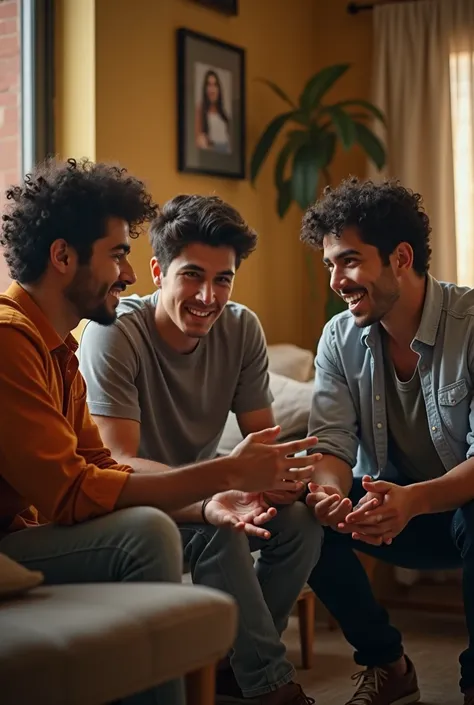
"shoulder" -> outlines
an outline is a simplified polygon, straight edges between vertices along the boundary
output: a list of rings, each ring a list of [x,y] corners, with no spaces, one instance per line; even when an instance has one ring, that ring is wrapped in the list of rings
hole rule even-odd
[[[443,309],[449,314],[456,316],[474,316],[474,288],[459,286],[453,283],[443,282],[438,282],[443,294]]]
[[[348,310],[337,314],[326,323],[323,329],[321,338],[321,342],[325,343],[336,349],[345,349],[347,345],[350,350],[356,342],[360,342],[363,329],[356,326],[353,315]]]
[[[153,307],[152,300],[153,295],[142,297],[132,295],[127,297],[122,297],[117,308],[117,318],[113,324],[106,326],[90,321],[86,325],[81,335],[80,348],[85,349],[104,350],[124,345],[128,341],[128,348],[138,349],[140,339],[148,335],[147,317],[150,313],[150,308]]]
[[[48,351],[40,332],[36,326],[21,307],[19,303],[5,295],[0,295],[0,340],[2,340],[2,357],[6,351],[4,346],[9,340],[16,341],[27,341],[38,349]]]
[[[250,309],[246,306],[229,300],[218,322],[221,321],[221,326],[230,332],[240,331],[243,334],[253,334],[262,332],[262,327],[257,315]]]

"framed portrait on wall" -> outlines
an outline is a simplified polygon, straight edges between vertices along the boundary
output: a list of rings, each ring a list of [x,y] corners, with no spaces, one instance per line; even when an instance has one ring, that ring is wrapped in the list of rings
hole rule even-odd
[[[179,171],[221,176],[236,179],[245,179],[245,51],[241,48],[180,27],[177,32],[177,98],[178,120],[178,167]]]

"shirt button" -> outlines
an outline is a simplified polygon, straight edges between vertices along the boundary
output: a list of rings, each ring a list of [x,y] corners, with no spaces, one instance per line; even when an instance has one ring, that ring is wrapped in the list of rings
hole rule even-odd
[[[375,397],[376,401],[379,401],[380,399],[380,395],[377,394]]]
[[[431,429],[432,431],[436,431],[437,429],[437,427],[436,426],[432,426]]]
[[[383,424],[379,422],[378,424],[377,422],[377,428],[380,429],[381,429],[383,425],[381,425]]]

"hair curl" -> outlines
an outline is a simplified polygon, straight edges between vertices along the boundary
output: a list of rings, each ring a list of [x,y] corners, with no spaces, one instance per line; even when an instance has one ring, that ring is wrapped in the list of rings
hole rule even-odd
[[[58,239],[63,239],[77,251],[80,264],[86,264],[90,259],[94,242],[106,235],[106,219],[113,217],[122,219],[129,224],[131,237],[138,237],[144,223],[151,221],[156,216],[157,208],[143,183],[118,166],[92,162],[86,159],[79,160],[69,159],[64,163],[49,158],[26,176],[22,185],[9,188],[6,193],[7,205],[2,220],[0,240],[11,277],[21,283],[33,283],[39,280],[46,271],[51,244]]]
[[[164,205],[158,216],[153,222],[150,229],[150,240],[154,255],[157,259],[165,276],[171,262],[179,255],[185,247],[193,243],[199,243],[215,247],[228,247],[234,249],[236,256],[236,267],[255,250],[257,242],[257,236],[234,208],[216,196],[178,195]]]
[[[376,247],[384,264],[388,264],[390,255],[401,242],[407,242],[413,249],[413,270],[422,277],[428,271],[431,252],[429,238],[431,230],[429,219],[423,208],[421,195],[403,187],[397,180],[387,180],[380,184],[376,184],[369,180],[362,182],[354,177],[344,180],[336,189],[326,188],[323,197],[307,210],[303,218],[301,240],[322,250],[324,237],[328,235],[340,237],[345,227],[356,227],[363,242]]]

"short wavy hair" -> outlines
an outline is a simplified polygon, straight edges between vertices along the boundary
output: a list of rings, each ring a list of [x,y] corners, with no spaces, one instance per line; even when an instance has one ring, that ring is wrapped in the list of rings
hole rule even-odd
[[[157,208],[143,183],[118,166],[92,162],[86,159],[79,160],[69,159],[64,163],[50,158],[26,175],[22,185],[9,188],[6,193],[7,203],[2,219],[0,242],[10,275],[15,280],[25,284],[37,282],[47,269],[51,244],[58,239],[63,239],[77,251],[80,264],[87,264],[90,259],[94,242],[106,235],[107,218],[114,217],[125,220],[129,225],[131,237],[138,237],[144,223],[151,221],[156,215]]]
[[[413,268],[418,275],[424,275],[428,271],[431,253],[430,242],[431,229],[428,217],[423,208],[422,196],[404,187],[396,180],[387,180],[380,184],[376,184],[369,180],[361,181],[355,177],[344,180],[336,189],[326,188],[323,197],[307,210],[303,219],[301,240],[322,250],[324,237],[328,235],[340,236],[345,227],[357,227],[363,242],[376,247],[384,264],[388,264],[389,257],[401,242],[409,242],[413,251]]]
[[[179,195],[165,204],[150,227],[150,241],[154,254],[165,276],[171,262],[178,257],[186,246],[195,243],[199,243],[215,247],[225,246],[234,249],[236,256],[236,266],[239,267],[242,260],[248,257],[257,246],[257,234],[244,220],[238,211],[217,196]]]

